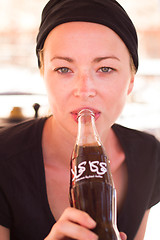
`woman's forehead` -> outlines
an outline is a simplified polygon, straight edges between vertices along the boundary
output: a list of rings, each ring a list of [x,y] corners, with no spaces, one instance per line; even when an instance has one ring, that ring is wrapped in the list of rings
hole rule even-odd
[[[111,29],[110,28],[100,24],[87,22],[78,22],[74,21],[76,22],[70,22],[59,25],[53,29],[52,30],[47,37],[45,42],[49,41],[48,40],[48,39],[52,39],[52,41],[56,39],[57,36],[59,42],[60,41],[61,41],[68,38],[70,39],[70,37],[72,41],[76,40],[77,41],[82,41],[82,39],[85,39],[86,43],[88,41],[90,41],[90,38],[94,38],[92,40],[94,40],[105,41],[105,37],[109,39],[110,37],[114,42],[114,39],[118,39],[123,42],[119,36],[118,34],[117,34]],[[81,36],[81,39],[77,38]],[[61,38],[58,37],[62,36],[61,37]]]
[[[119,41],[123,42],[117,33],[116,33],[111,29],[110,28],[100,24],[95,23],[83,22],[68,22],[70,23],[66,23],[59,25],[52,30],[47,37],[46,40],[51,39],[52,41],[58,38],[58,41],[63,41],[63,40],[68,38],[69,39],[71,38],[72,41],[80,41],[85,40],[86,42],[91,40],[94,40],[104,41],[104,43],[107,38],[112,40],[119,39]],[[58,37],[62,36],[61,37],[61,38]]]
[[[128,57],[129,53],[127,47],[118,35],[111,29],[105,26],[99,24],[82,22],[72,22],[68,23],[62,24],[53,29],[48,36],[45,42],[44,47],[44,52],[48,51],[47,52],[48,56],[52,57],[52,58],[56,56],[61,57],[67,57],[71,56],[75,58],[79,56],[79,57],[83,56],[91,60],[105,57],[106,58],[112,56],[118,59],[118,56],[122,56],[127,53]]]

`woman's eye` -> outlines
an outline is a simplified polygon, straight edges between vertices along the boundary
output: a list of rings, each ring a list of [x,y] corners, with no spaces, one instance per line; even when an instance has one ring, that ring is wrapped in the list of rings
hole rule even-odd
[[[113,69],[109,67],[101,67],[98,71],[100,72],[107,73],[112,71]]]
[[[72,71],[68,68],[66,67],[59,67],[61,68],[57,68],[53,70],[55,71],[62,74],[69,73]]]

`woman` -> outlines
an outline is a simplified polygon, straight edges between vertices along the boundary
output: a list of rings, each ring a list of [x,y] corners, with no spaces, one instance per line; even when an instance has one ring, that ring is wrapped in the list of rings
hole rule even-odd
[[[143,240],[150,207],[160,201],[160,195],[158,170],[160,158],[160,144],[153,136],[114,124],[122,110],[127,97],[133,89],[134,77],[138,67],[137,38],[135,28],[123,8],[115,0],[64,0],[60,1],[52,0],[46,6],[42,15],[42,20],[37,39],[37,53],[40,70],[45,82],[52,116],[23,123],[2,131],[0,135],[1,142],[0,169],[0,232],[1,240],[18,239],[38,239],[52,240],[63,239],[97,239],[96,235],[91,231],[97,224],[86,213],[69,207],[68,193],[69,189],[69,170],[70,158],[77,134],[77,125],[76,116],[81,109],[88,108],[93,110],[96,116],[96,126],[111,163],[111,169],[118,196],[117,202],[118,208],[118,230],[126,233],[129,240]],[[121,238],[126,239],[125,234],[121,233]]]

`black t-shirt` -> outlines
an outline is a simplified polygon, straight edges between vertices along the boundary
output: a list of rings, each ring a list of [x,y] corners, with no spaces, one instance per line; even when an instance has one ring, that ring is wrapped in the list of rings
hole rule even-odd
[[[43,128],[46,118],[28,121],[0,131],[0,224],[10,229],[11,233],[10,240],[42,240],[47,236],[55,222],[54,218],[49,207],[46,190],[45,174],[42,151],[42,134]],[[126,199],[121,210],[118,214],[118,226],[119,230],[125,232],[128,236],[128,240],[133,240],[139,227],[145,211],[160,201],[160,143],[152,136],[148,134],[126,128],[116,124],[112,127],[117,136],[125,153],[128,172],[128,187]]]

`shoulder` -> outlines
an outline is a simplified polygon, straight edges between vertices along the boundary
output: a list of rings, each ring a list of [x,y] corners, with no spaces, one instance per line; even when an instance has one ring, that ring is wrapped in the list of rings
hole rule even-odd
[[[139,165],[139,167],[142,171],[142,167],[144,170],[150,166],[154,172],[160,165],[160,142],[151,134],[141,131],[129,128],[116,124],[112,127],[119,140],[122,147],[123,148],[126,155],[127,159],[129,159],[128,164],[133,166],[134,165]]]
[[[29,147],[34,145],[37,140],[41,137],[44,123],[45,123],[46,118],[41,118],[39,119],[35,119],[20,123],[0,130],[0,157],[1,161],[4,159],[8,158],[11,156],[19,153],[27,148],[28,149]]]
[[[113,127],[112,127],[117,136],[128,143],[135,143],[137,146],[139,143],[141,147],[143,143],[144,144],[149,144],[151,148],[151,146],[156,146],[160,148],[160,143],[156,138],[155,136],[151,134],[144,131],[142,131],[134,129],[128,128],[118,124],[114,124]]]

